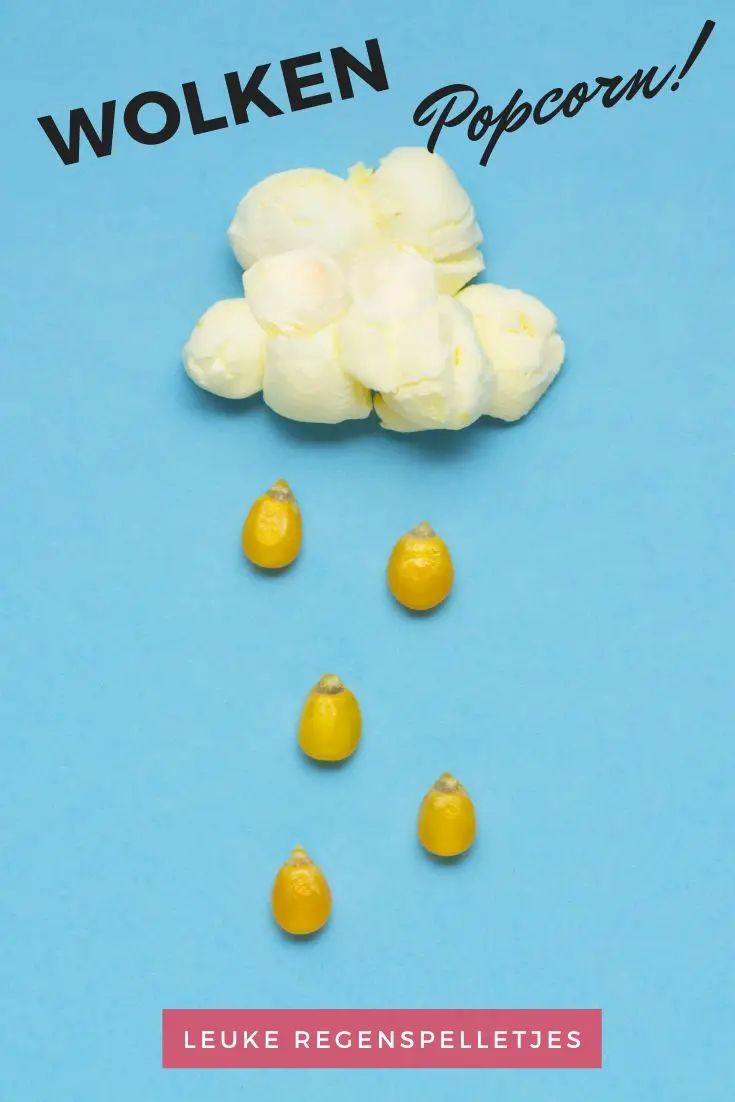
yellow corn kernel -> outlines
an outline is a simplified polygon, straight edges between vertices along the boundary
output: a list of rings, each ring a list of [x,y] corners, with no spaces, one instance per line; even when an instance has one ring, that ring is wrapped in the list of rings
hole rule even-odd
[[[476,829],[475,809],[468,792],[453,775],[444,772],[423,799],[418,816],[418,833],[421,844],[432,854],[442,857],[453,857],[465,852],[471,845],[475,837]]]
[[[242,548],[246,557],[257,566],[266,569],[280,569],[292,563],[300,551],[302,540],[302,522],[299,506],[287,482],[280,479],[264,494],[255,501],[248,514],[242,532]]]
[[[399,603],[414,611],[426,611],[438,605],[449,595],[454,580],[454,570],[448,547],[427,523],[423,522],[398,540],[390,556],[387,574],[390,591]]]
[[[299,746],[309,757],[326,762],[339,762],[350,756],[356,749],[362,733],[362,717],[357,699],[336,675],[328,674],[323,676],[315,687],[309,692],[301,714],[298,735]]]
[[[272,891],[272,910],[276,922],[286,932],[293,935],[307,935],[316,932],[327,922],[331,909],[331,892],[323,873],[301,846],[296,846],[276,876]]]

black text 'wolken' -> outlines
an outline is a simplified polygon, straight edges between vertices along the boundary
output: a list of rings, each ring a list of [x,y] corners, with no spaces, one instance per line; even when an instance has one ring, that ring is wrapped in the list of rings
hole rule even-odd
[[[313,52],[276,62],[256,65],[245,79],[236,70],[223,76],[230,113],[206,117],[195,81],[184,82],[181,87],[181,106],[172,95],[160,90],[149,90],[135,95],[122,110],[122,123],[126,132],[135,142],[145,145],[159,145],[173,137],[181,126],[183,105],[193,134],[197,135],[249,122],[252,109],[269,118],[331,103],[334,95],[325,86],[322,53]],[[40,117],[38,121],[64,165],[79,163],[81,136],[85,137],[97,158],[111,155],[116,121],[119,117],[117,100],[102,102],[99,126],[92,122],[86,110],[80,107],[69,111],[67,138],[51,115]],[[334,47],[329,50],[338,97],[344,100],[354,97],[354,78],[358,79],[376,91],[386,91],[389,86],[378,40],[374,38],[365,41],[366,58],[362,61],[342,46]],[[156,105],[162,112],[157,129],[148,129],[140,122],[140,113],[149,105]]]

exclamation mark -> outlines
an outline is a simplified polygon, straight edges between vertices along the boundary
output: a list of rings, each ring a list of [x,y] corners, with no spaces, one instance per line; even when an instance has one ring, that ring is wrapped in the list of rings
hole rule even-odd
[[[712,32],[716,24],[714,20],[707,20],[704,25],[696,42],[689,55],[686,62],[680,72],[677,80],[672,83],[671,90],[676,91],[680,85],[680,81],[686,76],[704,47]]]

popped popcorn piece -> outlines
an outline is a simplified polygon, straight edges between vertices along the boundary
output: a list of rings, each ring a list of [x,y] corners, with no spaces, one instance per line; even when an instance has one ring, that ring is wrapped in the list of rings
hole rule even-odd
[[[246,269],[262,258],[297,248],[318,248],[334,257],[344,256],[370,241],[377,233],[371,210],[365,195],[341,178],[321,169],[301,168],[270,175],[249,190],[240,202],[228,230],[228,240],[241,266]]]
[[[437,280],[439,290],[447,294],[456,295],[458,291],[484,270],[485,264],[481,253],[478,248],[471,248],[455,255],[436,262]]]
[[[442,340],[437,301],[423,306],[410,314],[388,315],[383,321],[367,318],[357,309],[351,309],[338,325],[340,350],[345,367],[354,378],[370,389],[386,393],[395,391],[404,385],[438,377],[448,371],[447,352]]]
[[[434,267],[411,249],[389,245],[357,252],[347,268],[347,280],[353,295],[353,304],[339,324],[339,339],[342,358],[346,368],[364,386],[377,391],[392,391],[404,384],[440,373],[444,368],[444,355],[439,342],[438,296]]]
[[[295,335],[313,333],[339,318],[348,308],[350,301],[349,291],[340,267],[328,254],[315,249],[299,248],[259,260],[243,274],[243,286],[254,317],[269,334]]]
[[[464,289],[456,299],[471,311],[480,341],[495,371],[497,385],[484,412],[493,417],[508,421],[515,421],[526,415],[547,390],[559,372],[565,357],[565,345],[557,330],[557,317],[539,299],[520,291],[491,284],[479,284]]]
[[[187,374],[200,387],[219,396],[232,399],[246,398],[260,391],[262,387],[267,336],[254,318],[246,299],[224,299],[211,306],[199,320],[182,352],[182,361]]]
[[[434,311],[435,326],[432,331],[434,356],[429,369],[423,376],[384,390],[375,400],[375,407],[383,427],[399,433],[431,429],[461,430],[478,420],[490,403],[495,386],[495,376],[481,346],[469,311],[454,298],[440,295]]]
[[[376,393],[374,397],[374,408],[377,414],[382,428],[399,433],[411,433],[425,430],[423,425],[414,424],[386,403],[382,396]]]
[[[380,320],[388,314],[409,314],[427,304],[435,301],[438,293],[435,267],[412,247],[387,243],[381,243],[357,251],[350,257],[346,265],[346,278],[352,297],[366,318]]]
[[[438,154],[429,152],[424,147],[402,147],[396,149],[381,161],[378,169],[371,173],[362,163],[353,167],[348,178],[354,189],[368,195],[379,231],[391,241],[412,246],[437,266],[438,288],[443,293],[454,294],[485,267],[478,247],[483,240],[470,199],[446,161]]]
[[[294,336],[278,336],[268,339],[263,394],[266,404],[279,415],[296,421],[333,424],[348,420],[366,418],[372,410],[371,393],[345,371],[339,354],[336,325],[331,325],[313,334]]]

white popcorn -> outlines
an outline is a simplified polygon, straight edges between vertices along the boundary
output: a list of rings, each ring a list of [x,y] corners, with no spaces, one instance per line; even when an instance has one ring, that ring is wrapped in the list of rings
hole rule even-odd
[[[456,295],[458,291],[484,270],[485,264],[479,248],[472,248],[460,253],[436,262],[437,281],[439,289],[444,293],[451,295]]]
[[[340,347],[345,368],[366,387],[380,393],[374,404],[384,426],[399,431],[415,431],[422,428],[461,428],[477,419],[490,399],[494,379],[475,332],[469,312],[450,297],[437,293],[435,267],[408,247],[384,246],[356,253],[347,270],[347,279],[354,297],[353,305],[338,326]]]
[[[399,364],[395,365],[394,385],[375,398],[375,407],[383,426],[394,431],[405,432],[433,429],[457,430],[467,427],[481,416],[491,399],[495,384],[494,375],[480,344],[469,312],[452,297],[440,295],[431,315],[415,315],[417,328],[427,327],[430,334],[431,359],[424,362],[422,374],[414,371],[409,379],[406,372],[401,373]]]
[[[439,345],[436,279],[433,266],[412,250],[389,245],[362,251],[354,256],[347,269],[347,277],[354,303],[339,324],[339,338],[342,357],[347,370],[366,387],[378,391],[388,391],[442,370],[443,354]]]
[[[350,301],[349,291],[340,267],[329,255],[318,250],[302,248],[258,260],[243,276],[243,286],[254,317],[269,334],[293,335],[313,333],[339,318],[348,308]]]
[[[434,302],[426,305],[412,313],[388,316],[382,321],[367,319],[354,307],[339,324],[339,341],[343,361],[348,371],[365,386],[377,391],[392,392],[405,385],[441,375],[446,369],[446,350],[442,342],[438,304]]]
[[[359,305],[364,317],[380,320],[388,314],[408,314],[436,299],[437,293],[436,271],[433,265],[424,259],[413,247],[382,243],[358,251],[351,256],[346,266],[346,277],[352,297]]]
[[[546,391],[558,374],[565,357],[564,342],[557,332],[557,317],[536,298],[520,291],[491,284],[479,284],[462,290],[457,299],[471,311],[480,341],[494,369],[497,380],[495,391],[484,412],[493,417],[508,421],[514,421],[526,415]]]
[[[332,325],[310,335],[272,337],[268,340],[263,388],[263,394],[266,404],[279,415],[296,421],[331,424],[368,417],[372,409],[371,393],[346,373],[340,359],[336,327]]]
[[[260,391],[262,386],[267,337],[255,320],[245,299],[226,299],[218,302],[208,309],[197,323],[182,353],[183,364],[188,375],[200,387],[218,396],[234,399],[246,398]]]
[[[436,308],[437,326],[437,347],[440,351],[441,370],[433,370],[414,382],[405,383],[391,391],[384,391],[375,406],[384,427],[403,432],[427,429],[462,429],[473,423],[481,416],[491,399],[495,384],[494,375],[480,344],[469,312],[452,297],[441,295]]]
[[[361,164],[354,166],[350,173],[349,182],[369,197],[379,232],[393,242],[410,245],[436,265],[439,290],[443,293],[454,294],[485,267],[478,247],[483,240],[470,199],[446,161],[438,154],[429,152],[424,147],[404,147],[396,149],[382,160],[377,170],[372,173]]]
[[[317,248],[338,259],[369,242],[377,233],[367,197],[343,179],[321,169],[300,168],[269,176],[249,190],[240,202],[228,230],[228,240],[241,266],[246,269],[263,257],[275,255],[296,248]]]
[[[399,432],[464,428],[485,414],[511,422],[524,416],[546,391],[564,363],[565,349],[554,314],[533,296],[493,284],[465,286],[485,268],[480,248],[483,239],[470,198],[443,157],[421,147],[395,148],[374,171],[361,163],[352,167],[346,180],[317,168],[296,169],[267,177],[245,194],[228,229],[228,239],[243,268],[244,299],[217,302],[200,320],[183,352],[184,367],[198,386],[227,397],[245,397],[262,388],[267,405],[284,417],[304,422],[331,423],[368,417],[374,405],[384,428]]]
[[[423,426],[415,424],[407,419],[394,409],[387,404],[383,397],[379,394],[375,394],[374,399],[374,408],[378,416],[382,428],[393,431],[403,433],[411,433],[419,431],[423,431]]]

